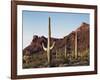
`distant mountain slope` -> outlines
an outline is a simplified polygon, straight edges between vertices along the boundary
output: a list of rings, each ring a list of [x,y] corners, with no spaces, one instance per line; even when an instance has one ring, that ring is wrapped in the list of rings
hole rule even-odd
[[[89,49],[89,24],[85,23],[83,23],[78,27],[80,28],[78,28],[74,31],[73,31],[68,35],[67,35],[63,38],[58,38],[60,39],[56,38],[51,38],[51,45],[54,41],[55,43],[55,44],[54,48],[53,48],[51,53],[54,54],[56,50],[60,50],[63,54],[63,52],[65,48],[65,44],[67,49],[67,53],[69,53],[69,54],[74,52],[75,44],[75,34],[77,31],[77,48],[79,53],[80,51],[80,53],[84,51],[85,50]],[[32,41],[31,43],[30,41],[30,45],[23,49],[23,53],[24,55],[26,50],[27,50],[31,53],[29,54],[42,54],[44,51],[42,47],[42,44],[43,42],[46,47],[47,45],[47,38],[43,36],[39,37],[38,35],[34,35]]]

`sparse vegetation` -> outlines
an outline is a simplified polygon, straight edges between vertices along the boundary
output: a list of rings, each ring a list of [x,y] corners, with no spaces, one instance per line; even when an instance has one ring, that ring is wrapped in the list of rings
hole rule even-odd
[[[85,65],[89,65],[89,50],[84,51],[83,53],[79,53],[78,58],[76,61],[75,58],[73,58],[72,54],[67,54],[67,59],[65,59],[65,54],[61,52],[64,52],[59,50],[58,49],[57,55],[55,54],[56,55],[52,55],[52,57],[51,66],[49,67],[63,67],[67,66],[65,67],[70,66],[78,66]],[[23,65],[23,68],[41,68],[48,67],[47,55],[46,51],[45,53],[39,54],[32,54],[31,57],[32,55],[31,62],[27,64],[28,63],[24,63]],[[84,55],[79,55],[82,54]]]

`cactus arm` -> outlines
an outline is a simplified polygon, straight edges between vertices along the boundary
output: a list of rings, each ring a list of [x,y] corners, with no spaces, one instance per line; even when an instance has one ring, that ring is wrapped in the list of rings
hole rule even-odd
[[[42,42],[42,46],[45,52],[46,50],[47,52],[47,47],[46,49],[43,43]]]
[[[50,48],[50,50],[53,49],[53,48],[55,44],[55,42],[53,42],[53,44]]]

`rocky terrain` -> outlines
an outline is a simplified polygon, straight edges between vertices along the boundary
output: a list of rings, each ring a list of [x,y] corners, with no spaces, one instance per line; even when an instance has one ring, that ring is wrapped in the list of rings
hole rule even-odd
[[[51,43],[50,43],[51,45],[54,41],[55,42],[55,46],[54,47],[51,51],[52,57],[51,55],[52,60],[52,64],[54,67],[61,66],[70,66],[72,65],[73,67],[75,60],[77,63],[74,64],[77,65],[89,65],[89,24],[83,22],[76,30],[71,32],[70,34],[65,36],[66,37],[60,38],[52,38],[50,39]],[[42,43],[44,43],[44,46],[47,47],[47,38],[43,36],[33,35],[33,38],[31,42],[30,41],[30,45],[23,49],[23,56],[26,55],[31,57],[27,58],[30,61],[28,62],[30,63],[26,64],[23,59],[23,68],[27,68],[42,67],[47,67],[46,52],[43,50]],[[75,51],[75,33],[77,33],[77,47],[78,59],[76,60],[74,59],[75,53],[74,55]],[[66,47],[66,51],[67,59],[65,59],[65,49]],[[83,60],[83,62],[79,62],[81,60]]]

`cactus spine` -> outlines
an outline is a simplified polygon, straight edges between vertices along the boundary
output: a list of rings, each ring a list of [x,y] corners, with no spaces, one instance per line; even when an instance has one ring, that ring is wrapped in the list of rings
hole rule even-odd
[[[78,56],[77,49],[77,30],[75,33],[75,58],[76,60]]]
[[[53,48],[55,44],[55,43],[54,41],[51,47],[50,48],[50,43],[51,31],[51,23],[50,25],[51,21],[49,16],[49,20],[48,31],[48,39],[47,44],[47,48],[45,47],[43,43],[42,44],[44,50],[48,52],[47,53],[48,64],[50,67],[51,61],[50,57],[51,53],[50,55],[50,50],[53,49]]]

